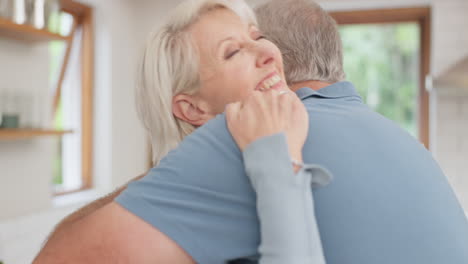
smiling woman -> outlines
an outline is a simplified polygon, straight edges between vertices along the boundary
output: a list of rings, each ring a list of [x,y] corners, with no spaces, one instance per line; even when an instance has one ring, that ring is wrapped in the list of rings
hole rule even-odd
[[[232,11],[225,9],[219,9],[205,15],[192,25],[189,31],[194,40],[199,58],[200,77],[200,89],[192,95],[179,94],[174,97],[174,112],[176,117],[193,125],[199,126],[223,111],[226,104],[244,99],[253,91],[269,84],[276,84],[285,88],[283,69],[280,51],[274,44],[264,38],[254,25],[245,23]]]
[[[251,91],[276,84],[276,88],[285,87],[281,53],[274,44],[264,38],[258,30],[256,20],[252,10],[242,1],[220,1],[187,1],[178,6],[166,27],[152,34],[148,40],[140,67],[137,88],[137,105],[140,116],[151,137],[154,164],[158,164],[160,159],[196,128],[224,110],[226,104],[245,98]],[[200,10],[200,14],[193,14],[186,10]]]
[[[318,166],[307,166],[302,163],[302,148],[306,140],[308,128],[308,115],[298,96],[291,92],[285,84],[281,55],[277,47],[259,33],[251,9],[242,1],[218,0],[185,1],[174,13],[168,23],[150,37],[142,63],[137,97],[141,115],[152,137],[157,163],[162,155],[175,146],[194,129],[199,128],[180,145],[191,146],[190,140],[218,120],[215,116],[226,110],[226,121],[211,134],[201,137],[209,144],[198,147],[196,152],[184,150],[179,152],[190,159],[180,164],[192,164],[190,168],[204,167],[214,171],[202,175],[215,178],[208,180],[196,172],[185,172],[170,178],[180,182],[163,189],[185,197],[173,199],[170,193],[155,191],[169,207],[160,211],[152,206],[160,200],[149,196],[136,204],[131,193],[134,188],[122,189],[102,199],[65,219],[40,253],[35,263],[61,262],[65,259],[75,262],[140,263],[222,263],[235,258],[257,257],[258,240],[251,236],[259,233],[253,228],[249,233],[238,224],[227,224],[255,218],[246,216],[244,209],[255,211],[255,206],[232,195],[238,189],[255,190],[257,194],[262,240],[260,249],[262,264],[311,262],[319,264],[324,263],[313,207],[312,187],[322,186],[330,176]],[[236,175],[222,174],[219,169],[226,167],[205,155],[202,150],[215,148],[237,161],[245,160],[244,170],[227,170]],[[162,184],[167,175],[157,173],[158,177],[152,177],[151,173],[134,183],[152,187]],[[242,203],[241,207],[222,204],[233,199]],[[140,215],[141,210],[146,204],[152,208],[142,209],[148,214],[161,213],[163,215]],[[216,245],[220,252],[205,252]],[[287,198],[278,203],[279,191]],[[165,157],[160,165],[163,170],[168,161]],[[233,183],[227,190],[221,185],[227,182]],[[172,217],[186,222],[179,225]],[[165,171],[184,167],[178,165]],[[244,181],[235,185],[236,178]],[[203,184],[201,189],[193,180]],[[185,203],[185,198],[194,203]],[[72,243],[74,247],[66,247]]]

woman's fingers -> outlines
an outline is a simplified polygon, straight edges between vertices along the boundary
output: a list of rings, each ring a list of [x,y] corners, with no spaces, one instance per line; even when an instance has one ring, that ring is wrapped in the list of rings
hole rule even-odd
[[[267,91],[255,91],[247,98],[242,102],[232,103],[226,106],[226,118],[229,130],[241,149],[256,139],[265,136],[280,132],[285,132],[287,136],[290,147],[295,150],[302,147],[304,135],[306,132],[307,123],[302,120],[299,109],[296,104],[301,103],[294,93],[288,90],[269,90]]]

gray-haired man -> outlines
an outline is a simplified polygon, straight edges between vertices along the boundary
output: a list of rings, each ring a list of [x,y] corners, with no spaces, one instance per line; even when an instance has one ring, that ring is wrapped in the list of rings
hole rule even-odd
[[[308,87],[316,91],[309,94],[323,99],[311,105],[309,113],[322,116],[321,122],[311,121],[312,126],[309,144],[316,151],[306,152],[305,160],[327,166],[334,176],[334,182],[327,188],[314,192],[315,210],[327,263],[383,264],[448,263],[455,264],[468,263],[468,223],[445,177],[429,153],[423,150],[422,146],[388,121],[374,114],[362,104],[351,83],[338,81],[344,81],[342,46],[336,23],[316,2],[305,0],[273,0],[256,8],[257,19],[262,32],[279,47],[283,55],[286,79],[293,90]]]

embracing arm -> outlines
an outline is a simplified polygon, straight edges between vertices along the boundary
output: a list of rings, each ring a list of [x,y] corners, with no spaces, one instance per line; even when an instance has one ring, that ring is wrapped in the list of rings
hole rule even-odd
[[[309,119],[305,108],[297,96],[286,90],[279,91],[271,90],[261,93],[255,92],[245,102],[230,104],[226,110],[228,126],[232,135],[242,152],[246,172],[257,195],[257,211],[260,222],[261,243],[259,248],[261,264],[278,264],[282,263],[299,264],[308,263],[325,264],[320,238],[314,213],[312,190],[312,182],[320,185],[329,180],[329,176],[321,167],[309,166],[305,169],[297,167],[293,168],[291,157],[302,162],[302,149],[307,136]]]
[[[243,152],[246,171],[257,194],[257,210],[260,222],[261,243],[259,250],[261,255],[260,264],[279,264],[283,263],[298,264],[308,263],[319,264],[325,263],[320,237],[315,217],[312,193],[312,182],[316,185],[324,185],[329,181],[330,175],[319,167],[307,165],[295,173],[290,160],[285,136],[281,133],[259,139],[248,146]]]
[[[54,230],[51,234],[48,239],[49,240],[53,239],[54,235],[64,229],[69,225],[77,220],[90,214],[108,204],[114,200],[114,198],[118,196],[122,191],[126,189],[129,183],[127,183],[116,190],[88,204],[79,209],[66,217],[56,226]],[[143,174],[136,177],[129,182],[139,180],[147,174]]]
[[[106,195],[86,205],[64,218],[54,229],[46,240],[46,243],[44,244],[44,248],[48,246],[48,244],[52,241],[63,232],[66,232],[67,228],[68,228],[76,221],[84,217],[89,215],[97,210],[110,203],[124,190],[128,187],[128,183],[113,192]],[[141,176],[136,177],[129,182],[131,182],[142,178],[145,174],[139,175]]]
[[[113,201],[128,185],[128,183],[115,191],[85,206],[67,217],[59,223],[36,258],[33,263],[63,263],[67,262],[82,263],[167,263],[170,259],[172,263],[194,263],[188,255],[174,242],[158,230],[132,214]],[[131,181],[141,179],[145,175],[140,175]]]
[[[194,264],[194,261],[179,246],[165,235],[136,216],[126,210],[116,203],[112,202],[73,223],[61,232],[56,234],[55,238],[47,243],[33,263],[38,264],[45,263],[49,264],[60,263],[166,263]]]

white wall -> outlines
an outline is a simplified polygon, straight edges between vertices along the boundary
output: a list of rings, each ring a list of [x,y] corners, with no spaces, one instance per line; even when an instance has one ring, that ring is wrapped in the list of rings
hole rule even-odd
[[[136,113],[135,106],[134,91],[136,67],[139,51],[139,44],[136,40],[136,30],[138,26],[138,20],[136,15],[132,11],[136,3],[132,1],[109,1],[109,3],[104,4],[98,3],[104,8],[114,7],[111,16],[111,29],[112,41],[111,45],[112,49],[112,138],[112,184],[114,187],[119,186],[131,179],[145,172],[147,168],[147,144],[144,131]]]
[[[460,201],[468,213],[468,91],[447,86],[437,87],[435,92],[436,98],[435,102],[436,106],[436,115],[434,119],[436,123],[434,134],[437,143],[434,151],[436,159],[439,161],[440,165],[448,177]]]
[[[50,184],[52,177],[52,165],[54,149],[54,140],[49,137],[36,140],[18,141],[0,141],[0,220],[16,215],[42,210],[49,205],[50,189]],[[38,93],[46,96],[49,91],[48,69],[42,65],[50,63],[46,45],[42,44],[36,45],[31,45],[15,40],[0,38],[0,94],[6,90],[17,92]],[[36,155],[40,152],[44,155]]]
[[[139,50],[139,45],[135,38],[138,19],[132,11],[137,2],[118,0],[120,1],[102,0],[84,0],[80,2],[89,4],[94,8],[95,26],[96,30],[95,37],[96,48],[95,55],[96,72],[95,77],[95,130],[94,134],[95,150],[94,176],[98,187],[103,190],[112,189],[145,172],[147,168],[147,146],[145,134],[136,114],[134,100],[135,69]]]
[[[434,149],[434,154],[450,181],[460,201],[466,212],[468,212],[468,91],[459,87],[451,87],[444,86],[434,89],[432,95],[434,98],[434,115],[432,116],[433,126],[432,134]],[[458,0],[451,0],[449,1],[438,1],[435,5],[433,16],[433,59],[431,67],[433,76],[438,76],[460,60],[468,56],[468,36],[467,32],[468,24],[468,1]]]

